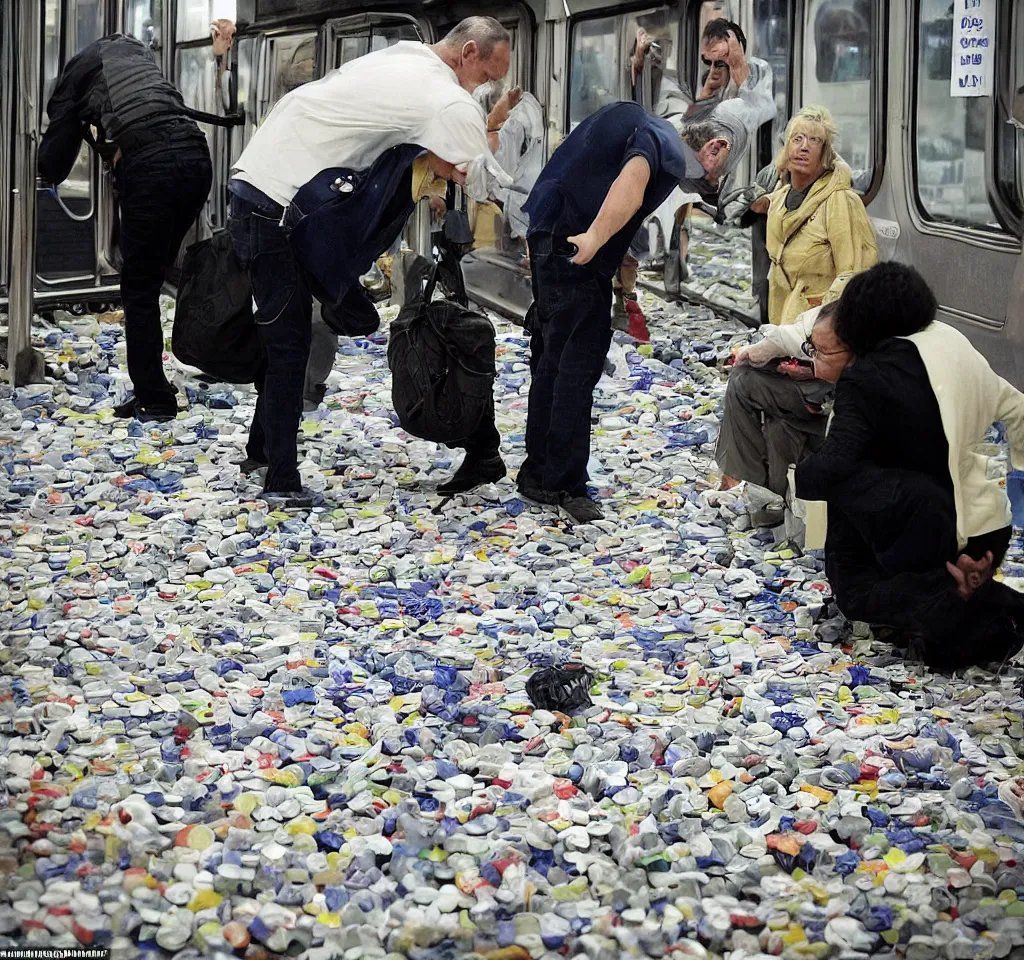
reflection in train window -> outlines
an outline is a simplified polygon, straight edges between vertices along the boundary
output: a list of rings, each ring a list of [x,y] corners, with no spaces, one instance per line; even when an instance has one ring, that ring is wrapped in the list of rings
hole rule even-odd
[[[640,28],[654,41],[658,49],[658,56],[652,59],[652,104],[656,109],[659,102],[664,102],[667,94],[680,90],[679,77],[679,15],[676,9],[662,8],[657,10],[641,12],[626,16],[624,20],[624,70],[630,70],[629,59],[635,48],[637,33]]]
[[[271,93],[268,109],[287,93],[314,78],[316,37],[316,33],[310,33],[274,38],[271,42]]]
[[[572,60],[570,76],[570,95],[569,126],[570,130],[603,106],[620,99],[621,73],[617,16],[582,21],[574,27],[572,41]]]
[[[986,156],[985,129],[988,97],[964,98],[950,96],[950,72],[936,69],[939,57],[943,55],[950,64],[953,26],[948,0],[921,0],[918,29],[919,53],[918,62],[915,160],[918,200],[927,217],[932,220],[995,230],[1001,229],[989,201],[986,183]]]
[[[807,45],[807,54],[815,60],[804,73],[803,104],[821,104],[831,111],[839,127],[841,136],[840,154],[853,171],[854,188],[863,193],[868,190],[873,177],[872,107],[874,101],[872,84],[880,79],[873,68],[878,4],[869,0],[811,0],[807,7],[808,32],[813,34],[813,42]]]
[[[163,0],[128,0],[125,9],[125,34],[139,40],[154,52],[161,50],[161,31]]]

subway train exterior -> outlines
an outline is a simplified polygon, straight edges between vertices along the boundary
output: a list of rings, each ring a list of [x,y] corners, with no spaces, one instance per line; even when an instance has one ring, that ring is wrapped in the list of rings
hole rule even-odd
[[[464,15],[490,13],[509,28],[514,44],[507,86],[518,84],[535,96],[543,112],[541,149],[547,157],[576,124],[606,103],[631,96],[628,61],[638,27],[658,42],[665,74],[695,86],[700,80],[699,36],[707,19],[723,15],[744,27],[749,53],[772,65],[777,115],[753,140],[730,185],[743,185],[779,148],[787,119],[803,104],[821,104],[832,110],[842,134],[841,150],[877,231],[881,256],[915,265],[934,288],[944,318],[965,332],[1002,375],[1024,388],[1024,132],[1012,122],[1015,91],[1024,85],[1024,3],[1008,0],[686,0],[664,5],[583,0],[492,0],[435,2],[308,0],[236,0],[238,34],[227,63],[214,62],[209,27],[212,18],[225,15],[220,0],[17,0],[0,6],[0,305],[9,299],[15,323],[27,304],[102,303],[117,298],[117,218],[109,173],[85,147],[70,178],[55,191],[36,185],[29,169],[45,119],[46,98],[66,60],[99,36],[119,30],[142,40],[192,108],[245,118],[237,127],[206,127],[214,160],[214,184],[204,217],[188,241],[226,225],[229,170],[257,126],[286,92],[358,57],[402,40],[436,41]],[[474,298],[508,314],[523,314],[529,302],[529,279],[523,239],[495,205],[469,205],[479,244],[465,262],[466,281]],[[720,230],[708,219],[709,243],[691,242],[691,275],[713,275],[723,248],[749,264],[749,233]],[[721,299],[727,284],[692,284],[682,292],[757,322],[741,291]],[[416,212],[405,237],[414,250],[429,244],[429,211]],[[989,96],[953,96],[983,81],[959,76],[981,61],[992,80]],[[664,251],[666,223],[650,223],[652,259]]]

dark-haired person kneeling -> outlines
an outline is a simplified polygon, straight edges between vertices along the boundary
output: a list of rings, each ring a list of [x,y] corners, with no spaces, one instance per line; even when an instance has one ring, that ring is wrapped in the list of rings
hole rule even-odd
[[[800,499],[828,501],[826,568],[840,611],[849,619],[889,626],[909,634],[910,653],[937,669],[955,669],[1010,657],[1024,644],[1024,596],[991,578],[1007,550],[1011,532],[1009,502],[997,479],[991,477],[982,443],[993,421],[1006,424],[1014,466],[1024,464],[1024,396],[996,374],[962,334],[935,319],[937,302],[924,280],[912,267],[884,262],[851,279],[838,305],[834,322],[836,334],[856,355],[837,383],[833,421],[822,448],[796,466],[796,491]]]

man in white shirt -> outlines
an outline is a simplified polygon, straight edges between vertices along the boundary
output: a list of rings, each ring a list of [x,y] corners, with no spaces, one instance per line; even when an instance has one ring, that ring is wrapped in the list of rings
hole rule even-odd
[[[339,168],[364,172],[392,148],[412,144],[421,146],[434,173],[462,184],[482,178],[475,176],[497,143],[496,133],[490,140],[486,116],[470,92],[478,86],[504,78],[510,65],[510,34],[492,17],[470,17],[458,24],[441,42],[430,46],[406,41],[350,62],[321,79],[290,91],[272,110],[234,166],[230,228],[238,257],[250,274],[257,326],[268,357],[246,451],[246,469],[268,463],[263,496],[293,506],[310,505],[312,496],[301,488],[297,463],[297,431],[301,415],[304,377],[310,350],[312,302],[310,276],[294,255],[283,225],[285,211],[299,190],[324,171]],[[364,313],[367,306],[355,290],[354,303]]]

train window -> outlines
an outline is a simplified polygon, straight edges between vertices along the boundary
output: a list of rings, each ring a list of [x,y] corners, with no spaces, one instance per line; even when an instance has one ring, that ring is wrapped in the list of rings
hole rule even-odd
[[[162,0],[129,0],[125,8],[125,34],[139,40],[152,50],[158,52],[161,48]]]
[[[69,26],[69,34],[66,46],[66,58],[69,59],[91,43],[100,38],[104,34],[102,5],[100,0],[70,0],[67,22]]]
[[[769,63],[773,73],[774,91],[778,114],[772,123],[771,140],[773,151],[781,143],[788,120],[788,107],[792,26],[789,0],[757,0],[754,9],[754,33],[752,47],[753,54]]]
[[[340,66],[366,54],[387,48],[401,41],[416,41],[420,39],[419,31],[412,22],[400,22],[398,23],[376,24],[368,28],[364,27],[356,33],[339,35],[335,41],[335,66]]]
[[[213,18],[212,0],[178,0],[177,7],[177,18],[175,35],[178,42],[204,39],[210,35],[210,24]]]
[[[855,189],[863,193],[870,187],[874,173],[874,146],[872,138],[872,106],[874,102],[873,84],[879,79],[874,68],[874,39],[879,5],[869,0],[811,0],[807,8],[807,35],[813,38],[806,51],[814,61],[804,73],[803,103],[824,105],[832,112],[841,134],[840,153],[852,169]]]
[[[606,104],[619,100],[621,81],[620,51],[618,40],[619,17],[607,17],[583,21],[574,26],[572,36],[572,62],[570,78],[570,95],[569,126],[570,130]]]
[[[340,66],[365,55],[369,52],[369,38],[368,34],[357,35],[339,36],[336,41],[336,51],[335,64]]]
[[[178,43],[210,38],[210,26],[212,21],[223,18],[234,21],[236,17],[237,5],[235,0],[177,0],[177,12],[175,36]]]
[[[305,33],[294,35],[272,38],[270,55],[271,65],[270,81],[271,87],[271,98],[268,107],[274,104],[287,93],[314,78],[315,66],[316,33]]]
[[[962,98],[950,96],[953,19],[949,0],[922,0],[919,6],[916,92],[915,159],[917,196],[923,212],[931,220],[997,231],[1001,228],[989,201],[986,180],[986,117],[989,100],[983,97]]]
[[[179,48],[176,52],[176,66],[177,86],[186,105],[194,109],[212,113],[218,112],[215,100],[215,65],[209,46]]]

